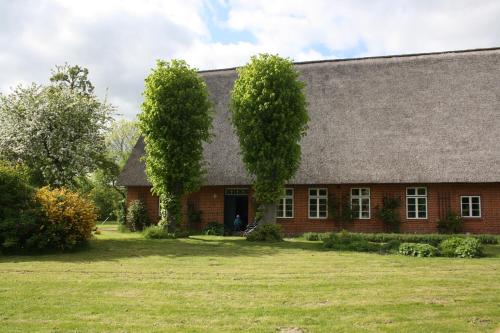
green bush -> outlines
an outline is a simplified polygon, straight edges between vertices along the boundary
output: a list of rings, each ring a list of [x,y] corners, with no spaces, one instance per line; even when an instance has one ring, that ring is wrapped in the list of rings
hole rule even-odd
[[[34,189],[29,184],[25,176],[24,171],[21,167],[16,167],[0,162],[0,221],[7,218],[14,218],[22,212],[33,208],[34,204]]]
[[[467,238],[462,238],[454,237],[443,241],[440,245],[440,250],[443,256],[456,257],[469,258],[473,258],[482,256],[482,246],[479,240],[476,238],[471,237]]]
[[[185,238],[189,237],[189,232],[185,230],[178,230],[173,233],[168,232],[164,227],[155,225],[156,226],[150,226],[145,228],[142,232],[144,238],[149,239],[168,239]]]
[[[382,252],[391,252],[389,253],[397,252],[399,249],[401,243],[399,240],[393,239],[386,243],[381,244],[381,248]]]
[[[352,235],[356,235],[357,238],[366,240],[370,242],[381,243],[386,243],[392,240],[397,240],[403,243],[425,243],[430,244],[437,247],[443,240],[453,237],[457,237],[464,238],[469,237],[469,235],[463,234],[450,235],[444,234],[415,234],[381,233],[349,233]],[[483,244],[498,244],[498,236],[492,235],[473,235]]]
[[[332,234],[327,238],[323,239],[323,247],[329,249],[344,251],[370,252],[378,252],[382,247],[378,244],[372,243],[360,238],[357,234],[353,234],[343,231],[337,234]]]
[[[424,257],[434,257],[439,255],[439,250],[435,247],[431,245],[427,244],[417,243],[402,243],[399,247],[399,253],[403,255],[409,256]]]
[[[249,241],[283,241],[283,236],[280,225],[275,223],[265,223],[259,225],[249,234],[245,237]]]
[[[462,243],[456,248],[455,252],[458,257],[467,258],[473,258],[482,256],[482,246],[479,240],[474,238],[465,238]]]
[[[209,224],[203,229],[202,233],[205,235],[223,236],[224,234],[224,225],[215,221],[214,222],[207,223]]]
[[[454,213],[448,213],[446,217],[442,220],[439,220],[437,226],[439,233],[448,234],[453,234],[460,233],[462,230],[463,220],[461,217]]]
[[[151,226],[151,221],[149,218],[146,207],[142,201],[138,200],[134,200],[129,204],[127,215],[127,219],[126,223],[129,230],[134,231],[142,231],[146,227]]]
[[[43,250],[48,249],[67,250],[72,249],[87,242],[92,236],[92,232],[95,228],[97,215],[95,207],[92,203],[76,193],[63,188],[56,189],[42,188],[35,192],[28,184],[28,180],[18,167],[13,167],[0,163],[0,250],[9,252]]]
[[[301,236],[304,240],[311,241],[321,241],[329,237],[330,237],[331,233],[325,232],[326,233],[307,232],[301,235],[303,236]]]
[[[170,233],[164,228],[160,226],[150,226],[145,228],[144,229],[142,233],[143,233],[144,238],[149,239],[173,239],[175,238],[174,234]]]
[[[398,210],[400,206],[401,202],[400,198],[390,197],[385,195],[383,198],[382,206],[377,213],[377,217],[381,219],[390,231],[397,232],[399,231],[400,221],[400,216]]]
[[[453,257],[455,256],[455,251],[458,246],[462,243],[463,239],[464,238],[456,237],[452,237],[442,241],[439,245],[439,249],[440,251],[442,256]]]

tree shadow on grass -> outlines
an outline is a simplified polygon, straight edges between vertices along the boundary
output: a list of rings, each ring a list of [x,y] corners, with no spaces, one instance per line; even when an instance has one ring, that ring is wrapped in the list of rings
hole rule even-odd
[[[320,243],[294,241],[272,242],[249,242],[242,238],[209,238],[201,236],[192,236],[187,239],[149,240],[140,238],[108,239],[93,239],[87,247],[75,252],[27,255],[0,255],[0,263],[5,262],[15,263],[32,261],[87,262],[113,261],[126,258],[134,258],[156,256],[170,258],[193,257],[249,257],[270,256],[284,250],[294,250],[319,251],[323,250]]]

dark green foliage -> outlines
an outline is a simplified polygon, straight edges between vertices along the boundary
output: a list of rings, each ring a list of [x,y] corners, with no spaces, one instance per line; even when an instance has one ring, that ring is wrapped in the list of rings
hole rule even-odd
[[[0,162],[0,221],[4,219],[18,216],[20,212],[29,209],[33,206],[33,201],[34,189],[28,184],[28,180],[21,166],[11,166],[6,163]]]
[[[424,257],[432,257],[439,256],[439,250],[435,247],[431,245],[427,244],[417,243],[402,243],[399,247],[399,253],[403,255],[409,256]]]
[[[255,196],[259,204],[272,204],[282,196],[284,183],[293,177],[300,164],[301,150],[299,142],[306,132],[308,119],[304,89],[304,84],[298,79],[299,75],[291,60],[282,58],[276,55],[262,54],[258,56],[253,56],[248,64],[238,70],[238,76],[231,94],[231,102],[232,122],[239,140],[243,161],[247,170],[254,178]]]
[[[193,203],[188,203],[187,211],[188,225],[189,229],[195,230],[199,225],[201,222],[201,216],[202,212],[201,211],[196,209]]]
[[[384,252],[397,252],[399,249],[401,242],[398,240],[390,240],[390,241],[381,245],[381,250]]]
[[[331,234],[330,237],[323,239],[323,248],[344,251],[370,252],[378,252],[381,248],[379,244],[372,243],[365,240],[360,237],[356,234],[349,233],[345,231],[335,234]]]
[[[451,212],[447,214],[447,215],[443,220],[439,220],[437,226],[439,233],[449,234],[460,233],[462,230],[463,220],[461,217],[454,213]]]
[[[168,231],[163,228],[159,226],[148,226],[150,227],[146,227],[143,231],[143,236],[147,239],[173,239],[175,238],[173,233],[169,233]]]
[[[167,231],[167,230],[160,226],[149,226],[144,229],[142,233],[143,233],[143,236],[147,239],[168,239],[185,238],[189,237],[189,232],[184,230],[177,230],[173,233]]]
[[[333,194],[331,194],[328,199],[329,216],[339,223],[342,228],[347,228],[350,223],[355,217],[355,213],[352,211],[348,195],[343,196],[339,198]]]
[[[400,218],[398,210],[401,204],[400,198],[384,196],[383,200],[382,207],[378,210],[377,215],[384,223],[387,227],[389,231],[395,232],[399,232]]]
[[[454,257],[456,248],[462,243],[463,239],[464,238],[456,237],[452,237],[442,241],[439,245],[439,249],[442,255],[445,256],[450,257]]]
[[[219,223],[219,222],[214,221],[209,223],[208,223],[206,227],[203,229],[202,233],[205,235],[224,236],[224,224]]]
[[[81,67],[77,65],[71,66],[67,64],[62,65],[58,65],[52,72],[52,76],[50,79],[51,82],[60,87],[69,89],[85,95],[92,95],[94,88],[88,77],[89,72],[87,68]]]
[[[264,223],[259,225],[249,234],[245,237],[249,241],[270,241],[274,242],[283,240],[283,234],[280,225],[275,223]]]
[[[212,117],[209,111],[211,107],[205,82],[199,77],[196,70],[189,67],[185,61],[173,60],[170,62],[158,61],[156,67],[146,79],[142,112],[139,116],[139,126],[143,133],[146,146],[145,160],[147,176],[153,187],[153,192],[160,197],[162,219],[170,232],[174,232],[181,220],[181,197],[185,194],[197,190],[201,184],[202,175],[203,143],[209,141]]]
[[[309,241],[321,241],[329,237],[330,237],[331,233],[323,233],[309,232],[305,232],[301,237],[306,240]]]
[[[443,256],[456,257],[469,258],[473,258],[482,256],[482,246],[480,241],[476,238],[471,237],[465,238],[453,237],[441,242],[439,248]]]
[[[38,231],[42,217],[41,207],[34,201],[34,190],[28,183],[26,175],[20,166],[14,167],[2,162],[0,164],[0,250],[5,251],[13,251],[28,248],[35,244],[34,233]]]
[[[408,234],[386,233],[351,233],[362,239],[372,242],[381,243],[386,243],[392,240],[397,240],[401,242],[421,243],[425,243],[430,244],[434,246],[438,246],[442,241],[451,237],[459,237],[463,238],[469,236],[465,234],[454,235],[438,234]],[[498,236],[492,235],[473,235],[483,244],[498,244]]]
[[[151,226],[151,221],[149,218],[146,207],[142,201],[138,200],[133,200],[129,205],[127,215],[127,219],[126,223],[129,230],[134,231],[142,231],[146,227]]]
[[[118,207],[115,213],[117,222],[120,225],[125,225],[126,223],[126,201],[127,200],[123,199],[119,201],[118,206]]]

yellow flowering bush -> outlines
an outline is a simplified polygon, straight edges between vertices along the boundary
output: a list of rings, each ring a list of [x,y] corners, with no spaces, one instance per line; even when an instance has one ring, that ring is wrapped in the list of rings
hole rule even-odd
[[[34,240],[40,248],[47,247],[65,249],[70,249],[90,239],[92,235],[92,230],[96,227],[97,215],[95,206],[89,201],[76,193],[64,188],[51,189],[47,187],[43,187],[38,190],[35,195],[36,201],[40,204],[44,218],[40,226],[40,231],[39,236]]]

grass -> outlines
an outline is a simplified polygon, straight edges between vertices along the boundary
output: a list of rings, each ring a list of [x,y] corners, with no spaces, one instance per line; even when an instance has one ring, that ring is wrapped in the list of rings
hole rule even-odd
[[[500,246],[487,246],[488,257],[479,259],[424,258],[345,252],[323,251],[320,243],[294,240],[271,244],[251,243],[236,237],[194,236],[189,239],[163,240],[145,240],[138,234],[116,232],[114,225],[103,225],[102,233],[93,240],[89,249],[75,253],[33,256],[0,256],[0,332],[7,332],[254,332],[294,332],[292,328],[310,332],[379,332],[491,332],[500,327]]]

